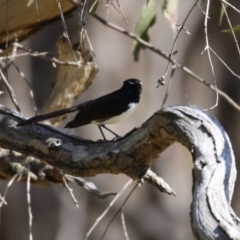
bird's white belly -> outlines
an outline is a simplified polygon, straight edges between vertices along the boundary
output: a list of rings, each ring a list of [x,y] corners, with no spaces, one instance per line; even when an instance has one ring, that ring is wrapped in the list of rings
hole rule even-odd
[[[106,124],[114,124],[120,122],[124,120],[128,117],[134,112],[138,105],[138,103],[132,103],[130,104],[129,105],[129,109],[125,112],[119,115],[113,117],[104,121],[99,122],[97,121],[92,121],[93,124],[99,124],[97,125],[101,124],[105,125]]]

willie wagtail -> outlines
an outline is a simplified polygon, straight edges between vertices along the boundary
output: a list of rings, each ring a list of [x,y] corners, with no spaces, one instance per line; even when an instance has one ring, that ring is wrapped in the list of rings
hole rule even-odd
[[[140,99],[140,95],[142,90],[141,81],[136,79],[129,79],[124,81],[123,86],[119,89],[113,92],[93,100],[88,101],[79,105],[68,108],[45,114],[35,116],[18,124],[18,126],[22,126],[32,124],[44,120],[60,116],[75,111],[79,111],[76,115],[74,119],[66,124],[65,128],[73,128],[82,126],[90,123],[97,124],[105,141],[106,139],[101,128],[102,127],[106,129],[118,137],[120,137],[104,125],[107,124],[113,124],[121,121],[131,115],[136,108],[138,104]]]

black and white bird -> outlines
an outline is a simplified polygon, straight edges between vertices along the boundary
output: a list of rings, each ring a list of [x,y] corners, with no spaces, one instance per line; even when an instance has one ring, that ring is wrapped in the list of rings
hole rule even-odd
[[[106,139],[101,128],[102,127],[106,129],[118,137],[118,135],[105,126],[105,124],[112,124],[117,123],[125,119],[133,113],[137,106],[139,102],[142,89],[142,84],[140,80],[136,79],[129,79],[124,81],[123,86],[119,89],[113,92],[93,100],[88,101],[79,105],[68,108],[45,114],[35,116],[18,124],[18,126],[22,126],[32,124],[44,120],[56,117],[72,112],[79,111],[76,115],[74,119],[66,124],[65,128],[73,128],[78,127],[92,123],[97,124],[99,128],[104,139]]]

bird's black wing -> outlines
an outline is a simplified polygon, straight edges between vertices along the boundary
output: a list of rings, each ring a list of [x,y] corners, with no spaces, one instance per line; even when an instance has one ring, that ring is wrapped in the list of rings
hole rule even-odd
[[[31,124],[48,119],[60,116],[75,111],[79,111],[74,120],[68,123],[66,127],[72,128],[77,127],[88,124],[95,120],[107,119],[120,114],[127,109],[129,98],[122,93],[121,89],[116,91],[93,100],[91,100],[82,104],[68,108],[45,114],[35,116],[18,124],[18,126],[23,126]]]
[[[126,111],[128,108],[129,103],[129,99],[125,96],[120,94],[112,93],[113,94],[106,95],[97,99],[92,101],[80,110],[77,114],[74,120],[69,122],[65,127],[68,128],[72,128],[82,126],[90,123],[93,121],[103,121],[119,115]]]

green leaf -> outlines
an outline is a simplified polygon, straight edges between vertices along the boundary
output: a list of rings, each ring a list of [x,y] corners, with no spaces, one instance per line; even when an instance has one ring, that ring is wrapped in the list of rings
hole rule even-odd
[[[99,4],[99,0],[95,0],[91,7],[89,11],[89,13],[94,14],[95,13],[97,9]]]
[[[164,16],[169,22],[171,26],[173,33],[176,33],[177,28],[176,23],[177,25],[177,19],[178,13],[177,9],[178,5],[178,0],[163,0],[162,7],[162,11]]]
[[[240,32],[240,25],[238,25],[236,26],[235,27],[231,29],[223,30],[220,32],[227,33],[231,33],[233,29],[234,32]]]
[[[202,6],[205,1],[206,0],[199,0],[200,7],[201,6]]]
[[[223,2],[224,6],[223,8],[223,5],[221,5],[221,9],[219,21],[219,25],[221,25],[224,14],[225,14],[224,9],[225,6],[226,11],[228,6],[225,2],[224,4]],[[227,1],[228,0],[226,0],[226,1]]]
[[[156,8],[156,4],[155,0],[149,0],[142,8],[141,16],[137,24],[135,32],[136,36],[137,36],[144,40],[148,42],[150,38],[149,39],[148,32],[149,28],[154,25],[154,24],[156,20],[157,9]],[[139,60],[139,52],[140,54],[141,49],[145,49],[141,44],[136,41],[134,41],[133,44],[133,50],[134,60],[137,61]]]
[[[29,7],[33,4],[35,0],[29,0],[27,4],[28,8]]]

